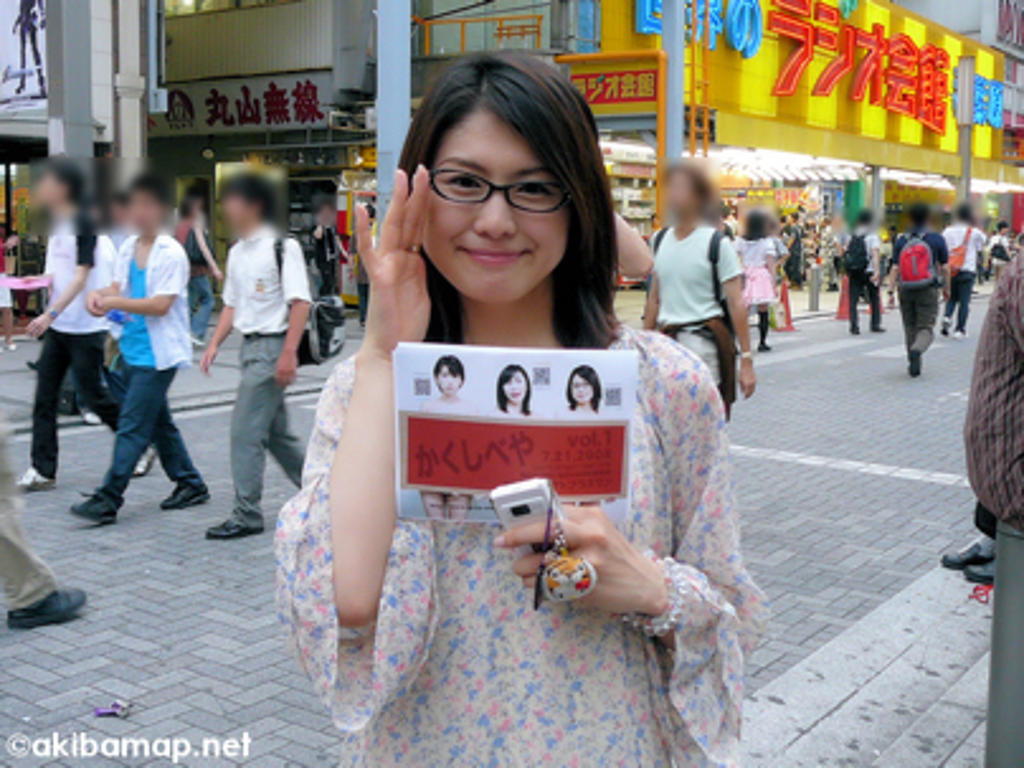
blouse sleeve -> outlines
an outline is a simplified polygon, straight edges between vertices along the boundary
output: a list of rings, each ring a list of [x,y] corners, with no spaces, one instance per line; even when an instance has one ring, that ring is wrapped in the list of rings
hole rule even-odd
[[[436,621],[432,531],[427,523],[398,522],[387,564],[376,624],[357,630],[341,628],[337,620],[332,574],[331,523],[328,496],[330,472],[352,390],[354,370],[351,360],[338,366],[322,392],[304,467],[301,491],[281,509],[275,536],[277,565],[276,598],[278,617],[289,634],[289,643],[340,731],[361,731],[382,708],[414,680],[425,659]]]
[[[660,427],[672,518],[672,551],[655,552],[660,557],[670,556],[680,565],[675,583],[686,609],[672,636],[675,644],[648,643],[648,658],[667,685],[672,710],[664,712],[668,732],[682,726],[713,765],[738,765],[745,656],[754,649],[767,617],[764,595],[750,578],[742,561],[723,406],[709,371],[677,347],[652,362],[661,385],[655,406]],[[687,763],[682,754],[675,757],[682,764]]]

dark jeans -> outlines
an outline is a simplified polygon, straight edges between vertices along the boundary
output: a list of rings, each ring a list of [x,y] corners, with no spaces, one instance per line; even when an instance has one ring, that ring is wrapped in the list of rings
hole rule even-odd
[[[123,504],[123,495],[132,477],[135,466],[146,448],[152,443],[157,449],[164,471],[176,485],[203,486],[203,480],[191,461],[181,435],[171,417],[166,394],[176,374],[176,369],[158,370],[148,368],[125,366],[120,375],[126,387],[113,453],[112,462],[101,487],[97,492],[119,507]]]
[[[966,332],[966,326],[968,318],[970,301],[976,274],[972,272],[962,271],[952,278],[950,289],[950,297],[946,304],[945,313],[945,318],[951,318],[956,307],[958,309],[956,331]]]
[[[979,531],[991,538],[996,538],[998,518],[979,501],[976,505],[975,512],[975,524]]]
[[[101,376],[103,365],[105,332],[85,334],[69,334],[51,329],[46,332],[37,366],[37,377],[33,416],[33,429],[31,453],[32,466],[44,477],[52,478],[56,477],[58,448],[57,437],[57,414],[61,383],[69,367],[73,372],[78,395],[84,399],[84,404],[114,431],[118,426],[118,405],[103,386]]]
[[[881,320],[880,295],[878,285],[871,280],[871,276],[861,271],[849,271],[849,304],[850,326],[851,331],[859,330],[859,320],[857,308],[860,294],[862,290],[866,290],[871,312],[871,329],[881,328]]]
[[[368,310],[369,294],[370,287],[368,283],[358,283],[357,287],[359,303],[359,317],[361,325],[365,324]]]
[[[934,287],[910,289],[900,288],[900,308],[908,353],[912,351],[923,353],[928,349],[934,338],[934,326],[938,313],[938,288]]]
[[[204,340],[210,317],[214,307],[214,296],[210,284],[209,275],[201,274],[190,278],[188,284],[188,299],[191,321],[191,335],[200,340]]]

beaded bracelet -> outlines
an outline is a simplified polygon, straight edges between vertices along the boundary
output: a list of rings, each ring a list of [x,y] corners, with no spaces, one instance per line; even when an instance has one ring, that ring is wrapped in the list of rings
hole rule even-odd
[[[668,608],[661,614],[654,616],[647,614],[630,613],[622,616],[624,622],[652,637],[662,637],[675,629],[683,620],[685,609],[683,596],[686,584],[686,578],[683,566],[672,558],[656,558],[653,552],[649,550],[644,553],[656,560],[661,564],[669,598]]]

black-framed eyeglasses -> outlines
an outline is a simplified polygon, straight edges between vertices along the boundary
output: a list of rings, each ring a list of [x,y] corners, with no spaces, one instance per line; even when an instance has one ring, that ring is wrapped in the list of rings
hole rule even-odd
[[[457,203],[476,204],[486,202],[494,192],[501,192],[510,206],[523,211],[535,213],[548,213],[556,211],[566,205],[571,197],[568,191],[557,181],[529,180],[506,185],[495,184],[476,174],[466,171],[454,169],[435,169],[430,172],[430,187],[443,199]]]

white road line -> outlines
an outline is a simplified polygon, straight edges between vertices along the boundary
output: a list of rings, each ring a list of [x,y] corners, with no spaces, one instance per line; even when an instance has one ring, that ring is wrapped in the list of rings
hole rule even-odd
[[[787,344],[778,346],[778,351],[767,355],[759,355],[756,361],[756,368],[762,368],[795,360],[801,360],[809,357],[843,351],[871,343],[871,341],[851,338],[796,347],[791,347]]]
[[[817,455],[763,448],[758,448],[733,444],[731,448],[733,455],[748,458],[757,458],[844,471],[849,471],[928,483],[969,488],[969,480],[962,475],[905,467],[829,457]]]
[[[172,413],[174,421],[178,422],[217,415],[232,412],[234,405],[232,403],[223,405],[208,407],[201,407]],[[58,433],[58,438],[72,437],[87,434],[105,433],[109,431],[102,425],[94,426],[82,425],[61,429]],[[305,408],[315,409],[320,393],[308,393],[286,398],[286,402]],[[18,443],[31,442],[31,431],[14,436],[13,442]],[[304,404],[312,401],[312,406]]]

